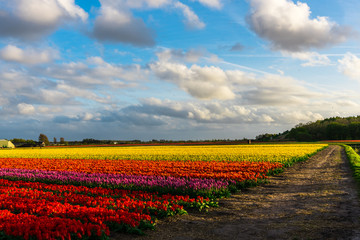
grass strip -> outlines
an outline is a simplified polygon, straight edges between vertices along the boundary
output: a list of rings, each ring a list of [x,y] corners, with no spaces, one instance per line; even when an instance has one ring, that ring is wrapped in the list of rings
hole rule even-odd
[[[350,163],[351,169],[353,170],[353,174],[355,179],[357,182],[359,188],[360,190],[360,157],[351,146],[343,144],[339,144],[343,147],[344,147],[347,157]]]

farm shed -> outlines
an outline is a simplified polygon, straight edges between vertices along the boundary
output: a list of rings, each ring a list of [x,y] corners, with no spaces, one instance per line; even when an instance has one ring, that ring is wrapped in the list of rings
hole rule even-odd
[[[0,139],[0,147],[3,148],[3,147],[8,148],[15,148],[15,146],[11,141],[3,139]]]

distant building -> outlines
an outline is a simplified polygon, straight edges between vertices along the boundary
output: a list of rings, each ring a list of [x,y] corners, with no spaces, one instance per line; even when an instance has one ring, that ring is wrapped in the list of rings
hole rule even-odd
[[[0,139],[0,147],[3,148],[15,148],[15,146],[11,141],[3,139]]]

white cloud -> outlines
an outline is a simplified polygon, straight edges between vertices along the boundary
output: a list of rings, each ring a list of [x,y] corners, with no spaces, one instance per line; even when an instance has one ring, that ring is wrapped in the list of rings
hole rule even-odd
[[[87,57],[86,61],[88,64],[93,65],[97,65],[101,66],[99,65],[105,66],[103,65],[108,65],[101,57],[97,56],[93,56],[88,58]]]
[[[316,52],[292,52],[282,51],[282,54],[286,56],[290,56],[293,58],[298,59],[304,61],[308,61],[300,65],[304,66],[308,66],[312,67],[317,66],[326,66],[331,64],[331,60],[325,55],[320,54]]]
[[[203,60],[213,64],[222,61],[216,54],[213,54],[209,52],[205,49],[201,48],[194,49],[190,49],[186,51],[179,49],[160,48],[162,49],[156,53],[156,55],[161,62],[168,62],[185,63],[183,62],[190,63],[194,63],[201,62],[201,60]]]
[[[180,61],[181,59],[185,62],[184,58],[176,57],[180,54],[175,55],[173,50],[166,49],[158,53],[159,61],[149,64],[150,68],[157,78],[176,84],[181,89],[196,98],[206,100],[223,100],[240,99],[244,104],[255,105],[264,105],[271,106],[302,104],[307,102],[311,98],[317,98],[319,95],[308,89],[299,82],[292,78],[280,75],[275,75],[267,74],[259,76],[249,73],[237,70],[225,70],[216,66],[202,66],[195,64],[188,66]],[[186,54],[181,52],[180,56],[185,56]]]
[[[222,123],[231,122],[242,122],[247,121],[253,117],[257,118],[254,113],[254,109],[238,105],[236,103],[230,104],[227,102],[220,102],[216,101],[206,102],[179,102],[171,100],[162,100],[155,98],[151,98],[147,99],[143,99],[140,105],[130,107],[123,110],[123,114],[129,114],[132,112],[142,113],[154,117],[169,117],[179,119],[189,119],[198,122],[224,122]]]
[[[180,9],[182,13],[185,18],[184,23],[191,29],[201,29],[205,27],[205,25],[199,18],[193,10],[191,10],[189,6],[179,1],[173,0],[123,0],[121,5],[124,7],[125,6],[130,9],[149,8],[168,8],[166,9],[173,8],[176,10]],[[220,0],[197,0],[202,4],[208,7],[220,9],[222,5]]]
[[[322,114],[316,112],[304,110],[299,110],[293,111],[291,110],[287,112],[279,112],[275,119],[279,123],[283,122],[295,124],[311,122],[312,121],[321,120],[325,118],[322,115]]]
[[[259,120],[262,122],[267,123],[275,122],[275,120],[270,116],[266,114],[263,114],[259,116]]]
[[[30,96],[34,94],[37,90],[38,86],[45,85],[45,81],[39,78],[27,74],[29,73],[22,71],[17,71],[12,69],[10,70],[1,69],[0,76],[0,88],[7,91],[0,91],[0,96],[4,96],[6,98],[10,100],[15,98],[19,99],[24,96]]]
[[[61,107],[49,106],[51,107],[45,106],[38,106],[37,108],[37,112],[39,113],[46,114],[59,113],[63,111],[64,109]]]
[[[46,63],[50,62],[58,56],[58,52],[55,50],[49,48],[47,49],[36,49],[30,48],[22,49],[16,46],[12,45],[7,45],[7,46],[0,50],[0,58],[6,61],[8,61],[29,64],[39,64]]]
[[[24,103],[19,103],[17,106],[17,108],[20,114],[25,115],[33,115],[35,112],[35,107],[33,105]]]
[[[85,114],[83,118],[84,121],[88,121],[93,119],[94,117],[94,115],[90,113],[85,113]]]
[[[73,110],[68,110],[76,106],[76,113],[85,109],[89,106],[110,106],[121,97],[122,89],[136,86],[136,82],[144,79],[143,73],[147,72],[137,65],[122,66],[108,63],[99,57],[91,57],[81,62],[76,62],[59,64],[55,62],[49,64],[45,66],[21,65],[12,65],[12,69],[5,69],[7,65],[5,63],[0,69],[0,89],[5,90],[0,92],[0,99],[7,99],[1,102],[3,118],[7,116],[24,115],[28,115],[32,114],[36,117],[40,117],[40,114],[48,114],[51,118],[51,114],[62,112],[73,113]]]
[[[58,24],[58,20],[63,16],[63,10],[59,6],[57,1],[50,1],[38,0],[32,1],[20,0],[16,0],[17,4],[15,7],[15,15],[21,18],[22,20],[36,24],[45,24],[54,25]]]
[[[222,69],[213,66],[207,67],[201,67],[197,65],[193,65],[189,68],[182,64],[178,63],[164,62],[160,61],[149,65],[151,69],[155,75],[161,79],[174,83],[194,97],[201,99],[222,99],[222,100],[235,98],[235,95],[231,89],[227,82],[227,77],[225,73]]]
[[[108,103],[109,98],[105,97],[100,97],[96,92],[77,87],[72,86],[65,84],[61,83],[57,85],[57,90],[52,92],[51,96],[50,94],[51,99],[54,99],[54,101],[60,102],[61,96],[63,96],[71,99],[78,98],[92,100],[99,103]],[[56,93],[60,94],[60,96],[56,98],[52,98],[54,97],[54,93]],[[46,90],[42,91],[46,93],[51,93],[51,91],[44,91]]]
[[[79,18],[84,22],[87,20],[88,16],[88,14],[81,8],[75,4],[75,0],[58,0],[58,4],[65,10],[66,15],[70,16],[72,18]]]
[[[253,29],[259,36],[268,40],[272,43],[272,47],[278,50],[285,50],[291,52],[297,52],[304,51],[311,48],[320,48],[342,42],[346,40],[350,33],[350,29],[344,26],[340,26],[336,23],[331,21],[326,17],[317,17],[311,20],[310,15],[311,11],[308,5],[299,1],[295,4],[290,0],[251,0],[252,13],[249,16],[248,21]]]
[[[253,105],[268,106],[280,106],[303,105],[308,104],[312,100],[317,98],[322,95],[312,91],[303,86],[296,80],[290,77],[283,76],[279,75],[267,75],[265,76],[256,78],[249,84],[247,88],[241,90],[241,94],[243,101],[247,104]]]
[[[74,97],[62,91],[58,91],[57,89],[39,89],[38,94],[39,95],[34,95],[33,98],[36,98],[40,104],[51,105],[61,105],[70,102],[73,98]]]
[[[339,71],[350,78],[355,80],[360,81],[360,58],[359,58],[355,55],[351,53],[347,53],[342,59],[338,60],[339,64]]]
[[[35,24],[49,24],[54,25],[58,24],[61,18],[72,18],[74,19],[79,18],[83,21],[87,20],[88,15],[85,11],[75,4],[74,0],[34,0],[30,1],[26,0],[15,0],[16,4],[14,13],[17,16],[26,21],[31,22]]]
[[[351,107],[351,108],[355,107],[359,107],[359,104],[351,100],[342,100],[340,99],[335,102],[338,106],[343,107]]]
[[[216,9],[220,9],[222,8],[222,4],[221,0],[191,0],[193,1],[197,1],[206,6],[212,8]]]
[[[88,15],[85,11],[75,4],[74,0],[34,0],[30,1],[26,0],[20,0],[8,1],[0,0],[0,6],[3,10],[0,15],[0,36],[7,37],[13,37],[28,40],[38,39],[56,30],[59,26],[68,22],[79,20],[86,21]]]
[[[195,12],[187,5],[175,0],[136,0],[132,1],[128,0],[101,0],[100,14],[95,18],[94,27],[90,35],[100,41],[105,42],[120,42],[140,47],[153,46],[155,45],[155,34],[153,30],[146,25],[143,19],[134,17],[132,13],[133,9],[147,10],[148,9],[165,9],[167,10],[172,9],[181,12],[184,18],[185,25],[190,29],[202,29],[205,27],[205,23],[201,21]],[[218,1],[203,1],[203,4],[206,4],[211,7],[219,7]]]
[[[159,8],[167,6],[172,3],[172,0],[123,0],[123,5],[125,5],[130,8]]]
[[[201,21],[197,15],[186,5],[178,1],[174,3],[174,7],[181,10],[185,18],[184,22],[188,28],[193,29],[201,29],[205,28],[205,23]]]
[[[54,65],[47,68],[46,71],[47,76],[60,80],[65,81],[72,85],[90,88],[101,85],[114,84],[114,86],[121,86],[126,87],[129,82],[133,82],[139,80],[144,80],[146,75],[147,75],[147,71],[142,69],[139,65],[135,64],[131,65],[122,65],[112,64],[105,61],[100,57],[88,57],[85,61],[81,62],[76,62],[64,63],[60,65]]]
[[[141,104],[132,106],[122,109],[121,114],[111,120],[117,121],[135,113],[148,118],[159,119],[164,119],[163,126],[170,122],[177,122],[177,125],[183,125],[182,120],[186,122],[184,126],[191,128],[198,124],[206,129],[219,128],[223,128],[229,124],[236,125],[250,124],[253,126],[259,124],[265,124],[273,126],[287,124],[292,126],[301,122],[304,123],[323,119],[323,114],[327,111],[312,110],[312,105],[305,105],[295,110],[291,107],[282,106],[282,107],[271,108],[266,106],[259,106],[255,107],[242,105],[240,101],[221,101],[199,102],[195,101],[189,102],[181,102],[167,99],[162,100],[156,98],[142,99]],[[109,114],[114,116],[114,113]]]
[[[100,14],[96,19],[94,24],[94,28],[92,34],[93,37],[100,41],[121,42],[134,45],[135,46],[152,46],[155,44],[154,35],[153,31],[146,26],[142,19],[133,17],[130,11],[126,9],[118,7],[111,1],[105,1],[103,0],[101,5]]]
[[[185,51],[178,49],[168,49],[166,48],[156,53],[157,56],[159,60],[164,62],[168,61],[175,62],[194,62],[192,63],[198,62],[200,58],[205,56],[206,52],[202,50],[192,49],[189,50],[185,52]]]

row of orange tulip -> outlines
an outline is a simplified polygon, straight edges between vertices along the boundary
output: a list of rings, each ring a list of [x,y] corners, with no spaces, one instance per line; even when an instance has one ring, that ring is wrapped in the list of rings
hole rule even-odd
[[[188,177],[191,178],[207,178],[233,180],[240,182],[246,180],[255,180],[258,178],[264,178],[268,171],[283,167],[282,163],[272,162],[248,162],[220,161],[155,161],[125,160],[105,160],[83,159],[37,159],[15,158],[10,159],[2,158],[0,161],[0,165],[4,168],[31,169],[59,171],[70,171],[90,173],[101,173],[118,174],[156,176]]]

